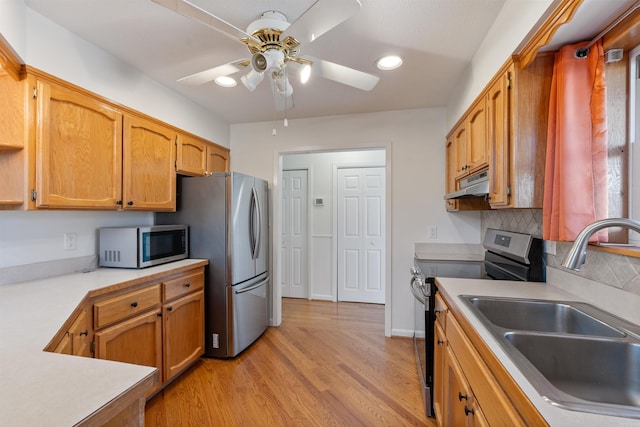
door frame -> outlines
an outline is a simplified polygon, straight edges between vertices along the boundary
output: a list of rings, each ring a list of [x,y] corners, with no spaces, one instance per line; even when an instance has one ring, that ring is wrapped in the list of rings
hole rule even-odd
[[[338,255],[338,183],[338,169],[345,169],[385,167],[385,227],[389,226],[389,222],[386,217],[389,213],[387,199],[387,191],[388,177],[386,171],[386,166],[375,162],[346,162],[344,163],[334,163],[332,175],[333,183],[333,201],[334,205],[332,223],[332,233],[335,237],[332,242],[333,263],[332,266],[332,301],[338,301]],[[389,290],[387,283],[387,272],[385,272],[385,308],[391,301],[386,297]],[[385,243],[385,251],[390,248],[387,244],[389,233],[387,227],[384,234]],[[387,258],[389,253],[385,252],[385,264],[388,268]]]
[[[392,143],[390,141],[364,144],[315,146],[314,147],[304,146],[284,148],[274,150],[273,167],[273,200],[280,201],[282,196],[281,189],[283,162],[283,156],[290,154],[313,153],[366,150],[385,150],[385,182],[386,192],[385,211],[386,235],[385,248],[386,252],[385,267],[385,336],[391,337],[391,319],[392,285],[391,281],[392,271],[392,257],[391,246],[393,238],[391,224],[392,217],[391,213],[392,203]],[[282,298],[280,286],[272,286],[272,301],[270,313],[271,325],[278,326],[282,323]],[[280,245],[272,245],[272,272],[274,283],[280,283],[282,278],[281,263],[282,254]],[[282,234],[281,225],[282,218],[281,203],[272,203],[272,242],[276,240]],[[313,257],[311,248],[308,256]],[[307,183],[311,186],[311,177]],[[308,273],[311,274],[311,266]]]

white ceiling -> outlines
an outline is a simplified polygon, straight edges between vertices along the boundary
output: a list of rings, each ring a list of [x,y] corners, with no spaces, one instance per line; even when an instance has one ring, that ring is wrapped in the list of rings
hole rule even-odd
[[[380,81],[374,91],[366,92],[324,79],[312,79],[303,87],[293,79],[295,107],[287,112],[288,118],[297,118],[442,106],[446,105],[452,90],[464,67],[468,64],[506,0],[361,0],[362,7],[356,15],[303,48],[302,53],[380,76]],[[223,88],[211,83],[199,86],[186,86],[175,83],[178,78],[251,55],[244,45],[201,23],[191,20],[148,0],[25,0],[27,6],[140,70],[145,74],[209,109],[231,123],[266,121],[284,118],[284,113],[275,111],[273,97],[269,83],[265,80],[251,93],[240,83],[234,88]],[[275,10],[283,12],[291,22],[313,4],[315,0],[198,0],[197,4],[243,30],[264,11]],[[387,53],[400,54],[406,61],[400,70],[382,72],[375,68],[374,61]],[[234,75],[238,80],[242,73]]]
[[[361,0],[362,7],[357,14],[310,44],[302,46],[302,53],[380,76],[379,84],[369,93],[321,78],[313,79],[303,86],[293,78],[295,107],[287,112],[288,118],[298,118],[446,106],[455,85],[499,13],[506,0]],[[275,111],[270,85],[265,79],[253,93],[240,84],[233,88],[223,88],[211,83],[198,86],[187,86],[176,83],[179,78],[241,58],[247,58],[251,55],[243,44],[201,23],[182,16],[149,0],[24,0],[28,6],[86,40],[104,49],[159,82],[214,112],[230,123],[267,121],[284,118],[284,113]],[[291,23],[313,4],[316,0],[191,0],[201,7],[243,30],[264,11],[275,10],[283,12]],[[406,62],[402,68],[392,71],[378,71],[373,64],[376,59],[390,53],[401,55]],[[587,0],[609,6],[612,0]],[[243,72],[234,75],[238,81]],[[631,0],[615,0],[626,4]]]

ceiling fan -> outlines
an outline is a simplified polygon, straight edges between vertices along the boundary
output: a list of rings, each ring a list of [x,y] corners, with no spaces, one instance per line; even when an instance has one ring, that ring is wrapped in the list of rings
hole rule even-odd
[[[311,73],[330,80],[366,91],[372,90],[380,80],[377,76],[341,65],[301,54],[301,46],[311,43],[325,33],[354,15],[361,7],[360,0],[317,0],[297,19],[291,24],[282,12],[272,10],[262,13],[259,18],[251,23],[244,31],[207,11],[188,0],[151,0],[178,13],[202,23],[244,44],[251,54],[250,58],[243,58],[178,79],[179,83],[194,85],[210,82],[220,77],[228,76],[248,68],[248,72],[241,77],[242,83],[252,92],[267,74],[270,80],[277,111],[285,110],[293,107],[293,88],[289,82],[287,65],[293,64],[297,65],[303,84],[308,79]]]

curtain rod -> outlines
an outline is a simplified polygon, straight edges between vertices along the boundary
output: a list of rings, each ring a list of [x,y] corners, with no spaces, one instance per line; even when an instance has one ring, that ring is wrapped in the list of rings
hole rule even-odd
[[[608,26],[592,39],[590,43],[585,46],[581,47],[576,50],[574,54],[576,58],[582,59],[587,57],[590,48],[602,37],[613,28],[626,18],[637,9],[640,7],[640,0],[632,6],[615,20],[611,23]]]

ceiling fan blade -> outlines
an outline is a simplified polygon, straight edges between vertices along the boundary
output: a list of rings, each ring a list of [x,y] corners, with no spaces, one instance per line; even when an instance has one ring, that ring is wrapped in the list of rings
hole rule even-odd
[[[203,9],[188,0],[151,0],[154,2],[178,13],[186,17],[193,19],[206,25],[216,30],[237,41],[243,38],[247,38],[259,43],[259,40],[233,25]]]
[[[377,84],[380,77],[364,72],[328,61],[310,58],[313,62],[311,70],[311,75],[318,75],[322,77],[339,83],[357,88],[366,91],[372,90]]]
[[[245,59],[241,59],[209,69],[178,79],[176,82],[187,85],[198,85],[212,81],[221,76],[227,76],[242,70],[244,68],[249,65],[249,60]]]
[[[283,32],[281,40],[288,36],[294,37],[299,43],[308,43],[312,42],[319,37],[336,26],[345,21],[359,11],[361,4],[359,0],[318,0],[310,7]]]

